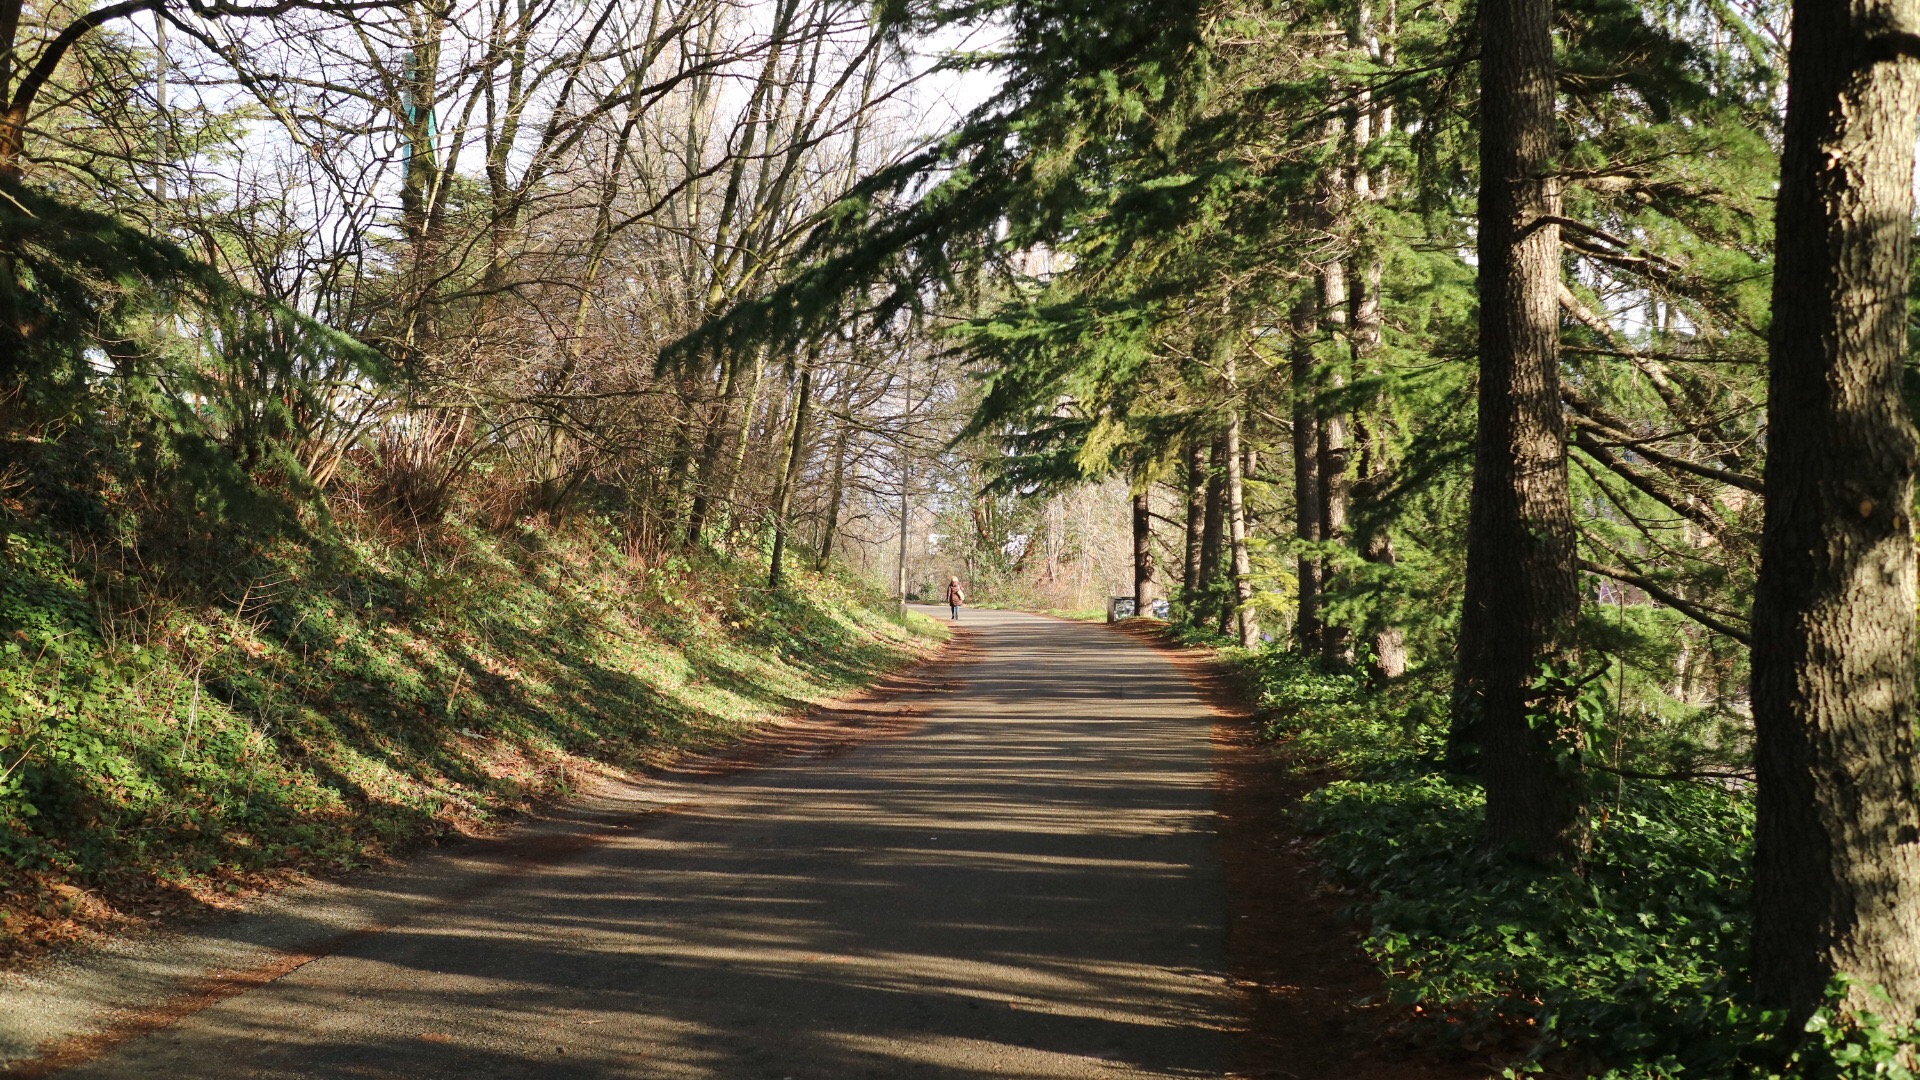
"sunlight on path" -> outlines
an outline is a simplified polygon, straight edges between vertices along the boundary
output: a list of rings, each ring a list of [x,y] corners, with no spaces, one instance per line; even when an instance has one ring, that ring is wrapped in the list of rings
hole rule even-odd
[[[1223,897],[1213,840],[1209,715],[1177,673],[1154,651],[1105,630],[1008,613],[967,612],[986,654],[915,731],[829,759],[790,761],[705,789],[688,807],[474,900],[400,925],[65,1075],[77,1077],[592,1077],[729,1078],[1221,1076],[1235,1011],[1223,979]]]

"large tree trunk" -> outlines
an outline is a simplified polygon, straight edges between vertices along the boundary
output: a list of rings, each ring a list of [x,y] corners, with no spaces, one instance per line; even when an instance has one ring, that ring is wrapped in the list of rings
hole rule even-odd
[[[1464,742],[1478,743],[1478,769],[1486,790],[1485,842],[1492,848],[1540,862],[1571,861],[1585,847],[1584,797],[1568,701],[1542,673],[1567,666],[1580,599],[1558,376],[1560,230],[1548,220],[1561,212],[1558,182],[1552,175],[1555,138],[1555,71],[1549,0],[1483,0],[1481,9],[1482,77],[1478,267],[1480,296],[1478,420],[1460,648],[1454,693],[1455,760]]]
[[[1355,541],[1360,555],[1367,563],[1390,568],[1396,560],[1384,497],[1389,478],[1385,462],[1386,438],[1381,429],[1390,420],[1381,409],[1366,423],[1356,423],[1355,436],[1360,447],[1359,478],[1354,487],[1355,502],[1358,509]],[[1372,647],[1370,674],[1377,683],[1401,678],[1408,668],[1404,629],[1393,621],[1394,612],[1375,609],[1369,618]]]
[[[1920,33],[1918,0],[1799,2],[1794,4],[1785,142],[1778,202],[1762,559],[1753,618],[1752,683],[1758,789],[1754,974],[1758,999],[1802,1019],[1815,1008],[1833,975],[1856,979],[1846,1005],[1901,1020],[1920,1008],[1920,807],[1916,806],[1914,686],[1916,580],[1912,519],[1917,435],[1900,393],[1905,350],[1916,108],[1920,106],[1920,66],[1906,43]],[[1890,1003],[1866,997],[1874,984],[1886,989]]]
[[[1387,508],[1382,497],[1390,479],[1389,437],[1393,419],[1385,401],[1377,399],[1369,417],[1357,417],[1354,427],[1361,454],[1352,496],[1358,507],[1355,546],[1363,559],[1378,566],[1391,566],[1395,561]],[[1384,339],[1383,303],[1384,257],[1377,234],[1368,228],[1354,259],[1350,337],[1354,370],[1361,377],[1375,376]],[[1353,135],[1357,161],[1352,184],[1356,203],[1365,204],[1385,199],[1389,178],[1385,167],[1367,168],[1366,157],[1369,145],[1392,135],[1393,113],[1390,103],[1374,101],[1371,90],[1363,86],[1358,92],[1359,107]],[[1404,631],[1391,621],[1392,613],[1375,610],[1368,619],[1372,640],[1371,674],[1376,681],[1396,679],[1405,674],[1407,663]],[[1364,47],[1375,61],[1390,67],[1396,55],[1391,38],[1395,30],[1393,6],[1389,3],[1383,27],[1375,25],[1371,5],[1363,1],[1359,12],[1357,45]]]
[[[1354,545],[1362,559],[1377,566],[1391,566],[1395,559],[1383,493],[1389,481],[1387,428],[1391,421],[1384,402],[1377,401],[1369,415],[1356,415],[1353,435],[1360,448],[1357,475],[1351,494],[1356,507]],[[1366,250],[1360,259],[1353,305],[1352,345],[1356,371],[1371,374],[1383,338],[1380,295],[1383,267],[1378,251]],[[1391,622],[1391,613],[1375,609],[1367,619],[1372,643],[1371,674],[1377,680],[1390,680],[1404,675],[1407,661],[1403,628]]]
[[[1205,617],[1217,619],[1226,606],[1220,603],[1217,590],[1227,541],[1226,536],[1225,435],[1216,436],[1209,450],[1205,498],[1206,504],[1201,546],[1200,588],[1203,596]]]
[[[1310,656],[1320,651],[1322,628],[1319,617],[1321,558],[1303,545],[1316,544],[1321,538],[1322,519],[1320,509],[1320,442],[1315,369],[1311,343],[1318,330],[1316,301],[1303,300],[1294,315],[1294,341],[1290,356],[1292,387],[1292,435],[1296,536],[1303,546],[1297,558],[1296,576],[1297,590],[1294,637],[1297,650]]]
[[[440,91],[439,74],[446,14],[441,3],[410,4],[405,13],[412,39],[401,80],[400,122],[404,152],[400,195],[402,229],[413,249],[413,257],[418,264],[430,259],[431,222],[438,216],[440,184],[437,119]]]
[[[1226,438],[1227,452],[1227,511],[1232,559],[1232,571],[1238,640],[1243,647],[1251,649],[1259,645],[1260,633],[1257,614],[1253,605],[1254,597],[1245,507],[1243,462],[1240,454],[1241,414],[1239,403],[1230,404]]]
[[[1149,486],[1132,497],[1132,527],[1135,610],[1137,615],[1144,616],[1150,614],[1150,605],[1157,596],[1157,570],[1153,548],[1153,533]]]
[[[1237,382],[1236,350],[1230,342],[1225,349],[1223,372],[1229,397],[1227,423],[1223,448],[1227,466],[1227,510],[1238,639],[1243,648],[1252,649],[1260,643],[1260,630],[1254,600],[1244,485],[1245,476],[1241,442],[1242,428],[1242,409]]]
[[[1349,487],[1348,418],[1340,408],[1322,409],[1318,423],[1319,534],[1322,541],[1337,542],[1347,539]],[[1326,327],[1335,340],[1347,333],[1350,296],[1344,265],[1336,260],[1321,270],[1321,314]],[[1352,663],[1351,629],[1323,620],[1320,630],[1321,659],[1329,665],[1342,666]],[[1322,374],[1322,390],[1337,393],[1345,387],[1345,372],[1335,363]],[[1335,568],[1322,561],[1320,589],[1324,592],[1337,588]]]

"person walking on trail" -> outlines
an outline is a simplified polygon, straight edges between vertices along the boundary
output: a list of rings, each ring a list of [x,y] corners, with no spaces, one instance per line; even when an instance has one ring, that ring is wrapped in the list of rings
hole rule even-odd
[[[965,598],[964,593],[956,577],[951,577],[946,590],[946,597],[951,609],[951,616],[954,621],[958,620],[960,608]]]

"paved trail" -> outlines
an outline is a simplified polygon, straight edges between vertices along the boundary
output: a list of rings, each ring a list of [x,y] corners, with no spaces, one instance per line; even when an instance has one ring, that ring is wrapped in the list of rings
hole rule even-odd
[[[1181,677],[1154,650],[1101,628],[970,609],[982,659],[958,671],[960,691],[937,698],[917,728],[831,758],[786,761],[694,790],[689,804],[473,897],[413,917],[63,1074],[63,1078],[466,1077],[768,1078],[1221,1076],[1227,1066],[1236,1006],[1224,982],[1224,899],[1215,849],[1208,714]]]

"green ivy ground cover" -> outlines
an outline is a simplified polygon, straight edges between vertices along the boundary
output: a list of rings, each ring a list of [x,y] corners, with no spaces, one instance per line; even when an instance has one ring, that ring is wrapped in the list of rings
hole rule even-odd
[[[1367,927],[1364,946],[1386,976],[1386,994],[1417,1007],[1422,1033],[1488,1054],[1496,1074],[1627,1078],[1910,1078],[1913,1031],[1867,1018],[1865,1026],[1841,1030],[1825,1010],[1798,1032],[1745,1002],[1753,809],[1749,794],[1736,786],[1603,778],[1592,809],[1592,849],[1579,872],[1544,873],[1487,855],[1475,843],[1485,804],[1477,783],[1437,768],[1445,727],[1438,703],[1413,691],[1375,691],[1357,674],[1328,672],[1291,652],[1224,648],[1220,653],[1258,698],[1263,737],[1282,746],[1293,765],[1335,775],[1300,806],[1326,871],[1360,897],[1353,912]]]
[[[341,869],[513,809],[564,784],[568,762],[634,766],[735,738],[769,719],[853,688],[923,652],[942,631],[919,615],[897,623],[879,593],[832,574],[797,573],[783,591],[767,591],[760,561],[709,553],[648,568],[623,557],[610,526],[493,533],[451,526],[428,538],[336,523],[303,538],[253,542],[232,535],[170,540],[167,549],[81,547],[69,535],[17,526],[0,537],[0,956],[31,949],[80,928],[247,888],[282,867]]]

